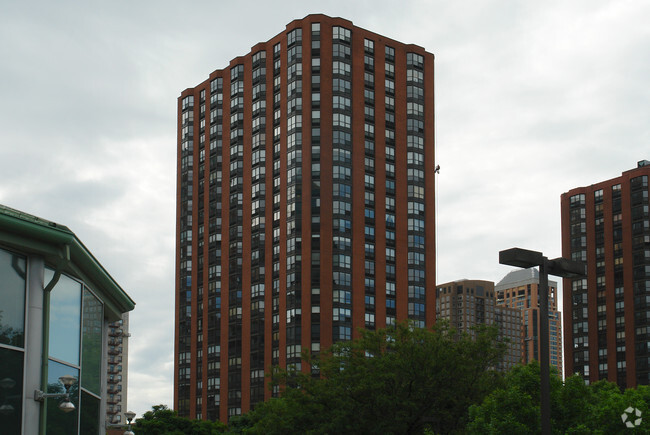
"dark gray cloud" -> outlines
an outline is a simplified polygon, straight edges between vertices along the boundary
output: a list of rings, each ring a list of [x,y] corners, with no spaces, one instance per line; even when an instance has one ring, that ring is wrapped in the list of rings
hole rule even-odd
[[[401,41],[421,45],[436,55],[436,157],[442,169],[437,179],[438,283],[463,278],[500,280],[509,269],[498,265],[498,251],[513,246],[541,250],[551,256],[560,254],[559,196],[562,192],[616,176],[650,155],[650,88],[646,85],[650,72],[650,33],[646,22],[650,6],[641,0],[623,2],[589,1],[531,3],[508,0],[471,1],[380,1],[192,2],[84,2],[2,2],[0,12],[0,203],[69,225],[138,304],[132,314],[129,407],[140,414],[158,402],[172,405],[176,100],[181,91],[206,79],[213,70],[226,67],[230,60],[282,31],[288,22],[316,11],[352,20],[354,24]]]

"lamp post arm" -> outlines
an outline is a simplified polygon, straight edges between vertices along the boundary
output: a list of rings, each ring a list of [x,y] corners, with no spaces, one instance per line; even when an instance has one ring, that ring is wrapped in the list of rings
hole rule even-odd
[[[44,393],[43,391],[39,390],[34,390],[34,400],[38,402],[43,402],[45,399],[50,398],[64,398],[69,401],[69,395],[66,391],[66,393]]]

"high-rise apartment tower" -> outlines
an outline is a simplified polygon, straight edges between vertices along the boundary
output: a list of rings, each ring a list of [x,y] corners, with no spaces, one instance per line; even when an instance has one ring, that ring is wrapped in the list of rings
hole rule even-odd
[[[248,410],[252,405],[278,393],[267,389],[265,375],[273,365],[311,370],[301,365],[301,351],[319,352],[337,341],[356,338],[359,328],[379,328],[410,318],[419,326],[431,325],[435,318],[434,135],[434,56],[417,45],[406,45],[358,27],[344,19],[316,14],[287,24],[286,30],[268,41],[255,45],[248,54],[233,59],[226,68],[214,71],[205,82],[182,92],[178,100],[178,157],[175,373],[175,407],[182,416],[225,420]]]
[[[506,351],[501,362],[497,365],[497,369],[507,371],[522,361],[522,312],[518,309],[496,304],[496,295],[493,281],[475,280],[464,280],[437,285],[436,306],[436,314],[437,320],[447,319],[451,327],[460,332],[467,332],[472,333],[472,328],[478,325],[491,325],[496,324],[499,329],[498,339],[506,342]]]
[[[650,161],[642,160],[635,169],[623,172],[621,176],[586,187],[575,188],[561,195],[562,217],[562,256],[587,263],[587,278],[564,281],[564,338],[565,365],[567,374],[580,373],[588,382],[603,379],[618,383],[621,388],[650,383],[650,224],[648,179],[650,175]]]

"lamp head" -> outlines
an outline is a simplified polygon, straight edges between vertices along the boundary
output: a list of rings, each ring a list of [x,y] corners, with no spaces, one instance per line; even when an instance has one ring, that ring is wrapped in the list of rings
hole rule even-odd
[[[7,377],[0,380],[0,387],[2,387],[4,389],[10,389],[14,387],[16,383],[13,379]]]
[[[73,385],[77,382],[77,378],[71,375],[65,375],[60,377],[59,376],[59,381],[63,384],[66,389],[66,391]]]
[[[135,417],[136,416],[135,412],[129,411],[128,411],[124,413],[124,414],[128,422],[131,423],[131,422]]]
[[[70,399],[66,399],[59,404],[59,409],[64,412],[68,413],[75,410],[75,407],[73,403],[68,400]]]
[[[499,252],[499,263],[501,264],[524,268],[528,268],[541,265],[544,261],[544,257],[541,252],[528,250],[520,248],[512,248]]]
[[[2,404],[4,405],[0,406],[0,414],[5,415],[9,415],[13,413],[15,409],[14,408],[14,407],[9,404]]]

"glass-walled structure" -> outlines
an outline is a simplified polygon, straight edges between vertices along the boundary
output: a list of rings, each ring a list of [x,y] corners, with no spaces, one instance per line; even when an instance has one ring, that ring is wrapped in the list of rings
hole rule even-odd
[[[68,228],[5,207],[0,205],[0,425],[3,434],[96,434],[105,432],[106,398],[107,333],[108,322],[120,319],[122,314],[134,308],[134,303]],[[36,397],[40,394],[60,396],[42,398]]]

